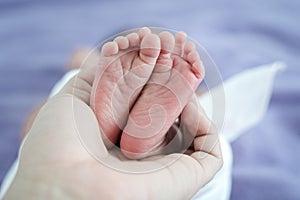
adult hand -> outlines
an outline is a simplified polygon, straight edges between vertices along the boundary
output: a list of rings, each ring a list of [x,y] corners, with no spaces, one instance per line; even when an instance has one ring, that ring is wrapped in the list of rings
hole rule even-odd
[[[184,126],[182,135],[196,135],[187,154],[173,154],[156,156],[137,161],[129,160],[122,156],[116,148],[108,150],[104,145],[95,115],[89,106],[90,91],[94,77],[95,66],[88,66],[80,70],[78,75],[65,86],[60,93],[48,101],[40,111],[33,124],[31,129],[21,147],[19,156],[20,161],[17,174],[10,188],[6,194],[5,199],[107,199],[189,199],[216,174],[222,165],[222,157],[217,133],[211,129],[211,123],[206,116],[194,97],[183,110],[180,123]]]

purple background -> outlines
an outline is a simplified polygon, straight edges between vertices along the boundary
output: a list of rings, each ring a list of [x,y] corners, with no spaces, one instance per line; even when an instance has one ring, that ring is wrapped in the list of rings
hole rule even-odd
[[[52,86],[64,74],[65,66],[72,51],[80,47],[91,46],[111,35],[125,29],[143,26],[160,26],[178,30],[183,30],[205,47],[216,63],[225,79],[234,74],[254,66],[280,60],[285,61],[289,67],[286,71],[277,76],[273,95],[268,113],[260,124],[246,133],[233,143],[234,158],[232,199],[299,199],[300,195],[300,95],[300,85],[299,81],[300,69],[299,63],[300,49],[300,1],[294,0],[282,0],[222,1],[129,1],[114,0],[108,1],[61,1],[57,0],[49,1],[27,0],[28,1],[7,0],[0,2],[0,181],[16,157],[19,144],[18,138],[23,120],[30,110],[41,101],[46,98]]]

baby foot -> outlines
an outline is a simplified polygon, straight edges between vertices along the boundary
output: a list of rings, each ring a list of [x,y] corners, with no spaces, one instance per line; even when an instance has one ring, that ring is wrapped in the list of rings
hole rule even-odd
[[[151,33],[150,29],[144,28],[137,33],[132,33],[126,36],[120,36],[114,39],[114,40],[103,45],[101,52],[100,67],[92,88],[91,97],[91,106],[95,113],[99,123],[100,130],[104,135],[103,139],[106,145],[109,146],[118,142],[120,131],[124,128],[131,108],[142,89],[149,79],[152,72],[160,51],[160,40],[158,36]]]
[[[186,34],[181,32],[177,33],[175,39],[171,33],[167,32],[163,32],[159,34],[161,42],[161,51],[151,77],[131,111],[127,123],[121,137],[121,141],[120,145],[123,152],[127,157],[135,159],[142,158],[151,154],[159,148],[163,146],[166,133],[180,114],[190,98],[203,78],[204,74],[204,69],[201,61],[194,44],[190,42],[186,43]]]

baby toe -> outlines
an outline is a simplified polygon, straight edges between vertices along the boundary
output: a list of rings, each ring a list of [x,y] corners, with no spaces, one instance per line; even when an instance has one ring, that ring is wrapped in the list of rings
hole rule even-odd
[[[177,34],[176,32],[175,41],[175,47],[173,52],[175,52],[173,53],[179,56],[182,56],[184,46],[187,36],[188,35],[184,32],[178,32]]]
[[[129,46],[129,42],[127,38],[123,36],[120,36],[114,39],[114,41],[118,44],[118,48],[122,50],[127,49]]]
[[[185,44],[184,49],[184,55],[185,59],[187,59],[187,55],[196,49],[195,44],[193,42],[189,42]]]
[[[118,53],[119,48],[117,43],[113,41],[114,42],[108,42],[104,44],[101,51],[101,55],[106,57],[114,55]]]
[[[146,35],[147,35],[151,33],[151,31],[148,27],[144,27],[139,30],[138,34],[140,38],[141,41]]]
[[[202,61],[201,63],[200,57],[197,51],[196,50],[192,50],[187,56],[187,60],[190,64],[191,65],[191,69],[194,73],[197,78],[203,78],[204,76],[204,67],[202,65]]]
[[[139,35],[136,33],[131,33],[126,36],[129,42],[130,47],[133,47],[138,46],[140,39],[139,40]]]
[[[160,40],[158,36],[154,34],[148,34],[142,39],[140,47],[140,53],[139,55],[142,60],[145,64],[152,64],[156,63],[157,58],[160,52]]]
[[[168,54],[174,49],[175,41],[174,37],[173,36],[170,32],[164,31],[165,32],[161,32],[159,35],[161,43],[161,53],[164,54]]]

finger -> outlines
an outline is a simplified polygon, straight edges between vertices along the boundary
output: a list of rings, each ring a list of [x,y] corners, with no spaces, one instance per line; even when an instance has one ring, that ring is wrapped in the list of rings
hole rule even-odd
[[[95,158],[102,158],[107,156],[108,154],[106,147],[101,136],[102,135],[99,129],[99,127],[98,122],[94,113],[89,106],[82,102],[81,100],[74,98],[72,101],[72,107],[74,119],[74,124],[76,133],[79,138],[81,144],[90,155]]]
[[[188,150],[191,146],[191,149],[194,149],[193,144],[195,138],[198,132],[199,133],[206,133],[208,129],[210,124],[205,116],[200,114],[202,113],[197,111],[201,108],[198,105],[198,101],[194,93],[191,99],[184,108],[180,116],[180,127],[182,131],[181,131],[183,135],[183,150]]]
[[[188,132],[195,136],[195,138],[193,141],[193,147],[195,152],[190,155],[201,165],[206,178],[208,182],[212,178],[221,167],[223,163],[222,159],[222,155],[221,151],[220,144],[217,132],[212,123],[208,118],[205,113],[203,109],[200,105],[195,95],[194,94],[191,101],[187,104],[182,113],[181,120],[182,125],[186,128]]]
[[[165,166],[165,168],[161,170],[146,174],[143,179],[150,191],[153,191],[154,200],[155,199],[191,199],[194,194],[202,187],[207,183],[205,175],[201,166],[193,157],[182,154],[171,154],[169,155],[154,161],[159,163],[163,166]],[[163,187],[165,192],[162,194],[161,191]],[[164,194],[163,198],[160,196]]]
[[[186,106],[185,106],[181,115],[181,124],[179,125],[184,125],[188,130],[191,134],[195,136],[203,134],[209,134],[210,132],[214,132],[214,130],[210,130],[208,129],[213,129],[213,125],[211,121],[207,117],[205,112],[199,103],[198,99],[194,93],[191,99]]]
[[[95,50],[91,50],[86,56],[83,60],[81,66],[77,75],[70,79],[58,93],[57,95],[70,94],[78,98],[84,102],[88,105],[89,105],[90,101],[90,96],[92,88],[92,85],[94,81],[95,77],[95,73],[97,70],[97,68],[99,61],[100,56],[99,55]]]

